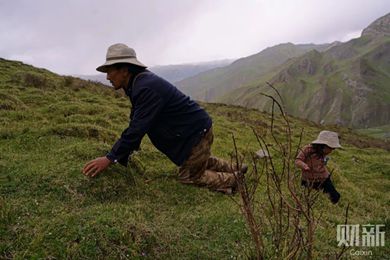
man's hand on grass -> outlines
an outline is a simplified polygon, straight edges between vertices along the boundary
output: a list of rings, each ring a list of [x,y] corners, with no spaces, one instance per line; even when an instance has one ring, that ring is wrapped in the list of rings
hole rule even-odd
[[[112,162],[106,157],[99,157],[85,164],[85,165],[82,172],[83,174],[89,177],[94,177],[98,174],[106,169]]]

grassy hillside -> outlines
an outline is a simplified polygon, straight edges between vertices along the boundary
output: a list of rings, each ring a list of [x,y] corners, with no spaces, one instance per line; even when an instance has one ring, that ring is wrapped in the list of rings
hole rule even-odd
[[[239,200],[238,196],[233,197],[211,192],[205,189],[182,185],[176,181],[176,167],[163,155],[152,146],[148,138],[144,139],[141,151],[134,155],[131,164],[127,169],[116,165],[95,179],[89,179],[80,173],[83,166],[88,160],[105,154],[128,123],[129,100],[120,93],[96,84],[69,77],[61,77],[43,69],[37,69],[21,63],[0,59],[0,259],[48,258],[91,259],[237,259],[241,259],[253,254],[249,235],[238,207],[231,199]],[[329,127],[341,134],[342,142],[345,149],[336,151],[332,156],[329,167],[335,170],[333,176],[335,184],[342,196],[341,202],[333,207],[323,194],[321,205],[324,212],[324,220],[316,237],[318,242],[316,253],[317,260],[325,254],[337,250],[336,225],[343,223],[345,206],[350,202],[350,224],[386,224],[386,235],[389,235],[390,167],[389,143],[362,136],[344,128]],[[270,122],[270,115],[253,110],[217,104],[203,104],[214,120],[215,140],[213,151],[217,156],[228,158],[233,149],[231,133],[235,134],[239,150],[252,152],[259,149],[251,127],[265,135]],[[304,143],[311,142],[322,128],[312,122],[291,118],[295,147],[298,143],[300,130],[304,128]],[[380,259],[390,254],[388,242],[385,248],[372,248],[374,256]],[[275,127],[278,131],[283,131],[281,118],[276,118]]]
[[[387,140],[389,140],[390,138],[390,125],[383,125],[383,126],[376,128],[371,128],[361,129],[357,130],[357,132],[370,136],[377,138],[381,138]]]

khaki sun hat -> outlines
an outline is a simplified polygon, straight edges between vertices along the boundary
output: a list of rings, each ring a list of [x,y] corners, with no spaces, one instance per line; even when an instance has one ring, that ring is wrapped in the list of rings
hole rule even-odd
[[[102,72],[107,72],[108,65],[109,66],[118,63],[127,63],[135,65],[146,68],[148,66],[146,66],[139,61],[137,60],[136,53],[133,49],[124,44],[120,43],[119,43],[112,45],[108,48],[106,56],[106,62],[102,65],[96,68],[97,71]]]
[[[328,131],[325,130],[320,132],[316,140],[313,141],[312,144],[324,144],[332,148],[340,148],[342,147],[339,142],[338,134],[336,132]]]

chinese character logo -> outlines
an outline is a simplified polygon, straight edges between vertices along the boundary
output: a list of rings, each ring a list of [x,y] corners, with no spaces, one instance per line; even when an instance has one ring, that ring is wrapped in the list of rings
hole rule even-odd
[[[385,246],[385,232],[381,231],[381,227],[383,227],[386,225],[374,225],[370,224],[362,225],[362,230],[360,230],[360,225],[359,224],[355,225],[337,225],[337,238],[338,246],[343,246],[350,247],[355,246],[372,247]]]
[[[338,246],[342,246],[344,245],[348,247],[351,246],[359,246],[359,225],[338,225],[337,228],[337,236]]]

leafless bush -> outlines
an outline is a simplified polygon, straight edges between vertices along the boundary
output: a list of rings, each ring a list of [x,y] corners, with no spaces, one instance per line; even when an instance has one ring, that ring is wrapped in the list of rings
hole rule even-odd
[[[276,93],[280,101],[276,100],[272,95],[262,94],[272,100],[272,116],[268,132],[259,133],[253,128],[253,132],[258,142],[262,156],[250,154],[253,170],[246,175],[239,173],[236,177],[238,184],[238,191],[240,195],[240,200],[232,199],[238,204],[245,219],[253,241],[256,259],[312,259],[315,255],[314,248],[315,242],[315,232],[318,225],[322,220],[323,216],[322,211],[317,207],[319,195],[319,191],[311,188],[301,188],[300,183],[300,172],[296,169],[294,164],[301,142],[303,129],[300,134],[297,148],[293,146],[292,133],[289,121],[283,107],[283,101],[279,93],[271,84],[267,83]],[[275,117],[275,106],[279,109],[284,125],[283,131],[275,131],[274,121]],[[234,135],[233,137],[234,151],[233,160],[237,167],[241,168],[244,159],[238,153]],[[343,248],[339,253],[327,254],[328,258],[340,259],[345,251]],[[252,259],[255,256],[247,256]],[[266,142],[266,135],[269,136]]]

